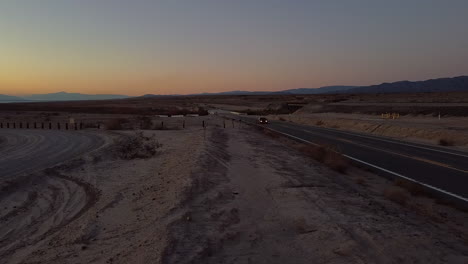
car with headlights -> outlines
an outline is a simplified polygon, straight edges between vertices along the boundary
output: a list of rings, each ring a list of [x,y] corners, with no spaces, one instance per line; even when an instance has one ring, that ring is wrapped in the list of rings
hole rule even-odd
[[[259,117],[257,120],[257,123],[260,124],[268,124],[269,122],[267,118],[263,117]]]

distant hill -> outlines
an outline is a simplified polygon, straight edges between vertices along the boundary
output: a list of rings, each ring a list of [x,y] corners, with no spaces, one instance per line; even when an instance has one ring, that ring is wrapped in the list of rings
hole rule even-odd
[[[459,76],[461,77],[432,79],[424,81],[417,81],[413,82],[409,81],[403,81],[391,83],[383,83],[378,85],[374,85],[355,88],[343,91],[346,93],[411,93],[434,92],[447,92],[468,91],[468,76]]]
[[[82,94],[78,93],[74,93],[58,92],[60,93],[40,94],[36,94],[22,97],[27,100],[34,101],[70,101],[91,100],[101,100],[120,99],[129,98],[129,96],[121,95],[102,94],[96,95]]]
[[[24,99],[19,97],[6,95],[1,95],[0,93],[0,102],[9,102],[24,101]]]
[[[356,86],[324,86],[326,87],[316,88],[305,88],[291,89],[278,92],[276,93],[287,94],[317,94],[334,93],[338,93],[351,89],[358,87]]]

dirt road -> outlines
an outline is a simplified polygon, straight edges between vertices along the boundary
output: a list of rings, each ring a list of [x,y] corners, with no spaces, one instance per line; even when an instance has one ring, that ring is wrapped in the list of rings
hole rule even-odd
[[[62,175],[54,170],[40,171],[47,168],[79,156],[102,146],[106,141],[96,134],[52,131],[16,130],[0,130],[0,263],[14,263],[22,259],[38,246],[43,239],[55,233],[61,228],[80,216],[84,212],[94,203],[98,194],[97,190],[90,184],[81,180]],[[17,261],[11,260],[17,256]]]
[[[29,173],[45,168],[70,159],[84,153],[97,148],[104,144],[104,140],[99,136],[89,133],[82,133],[58,131],[30,130],[0,130],[0,180],[3,181],[11,179],[17,175]]]

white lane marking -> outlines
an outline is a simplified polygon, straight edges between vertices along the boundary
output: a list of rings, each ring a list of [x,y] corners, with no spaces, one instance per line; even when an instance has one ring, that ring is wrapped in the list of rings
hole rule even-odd
[[[398,144],[407,146],[417,148],[448,154],[459,156],[463,157],[468,158],[468,155],[460,154],[462,153],[457,153],[426,147],[411,144],[402,142],[397,140],[392,140],[382,139],[382,138],[363,135],[348,132],[344,131],[336,130],[325,128],[318,128],[318,130],[321,130],[319,129],[335,132],[349,135],[354,136],[365,138],[382,141],[384,142]],[[282,126],[286,128],[292,128],[287,126],[283,124],[279,124]],[[305,129],[300,129],[306,132],[312,132]]]
[[[466,198],[456,194],[450,192],[439,188],[413,179],[402,175],[398,173],[394,172],[378,166],[361,160],[348,155],[343,154],[343,156],[355,161],[369,166],[380,170],[391,174],[393,175],[407,180],[421,185],[425,187],[445,194],[454,198],[459,199],[465,202],[468,202],[468,198]],[[289,134],[265,127],[265,128],[281,134],[285,135],[289,137],[294,138],[306,143],[316,146],[318,146],[318,144],[294,136]]]
[[[392,174],[392,175],[400,177],[412,182],[416,183],[439,192],[441,192],[445,194],[464,201],[464,202],[468,202],[468,198],[466,198],[456,194],[450,192],[431,185],[421,182],[392,171],[386,169],[369,163],[350,156],[348,155],[343,154],[343,156],[344,156],[355,161],[369,166],[383,171]]]

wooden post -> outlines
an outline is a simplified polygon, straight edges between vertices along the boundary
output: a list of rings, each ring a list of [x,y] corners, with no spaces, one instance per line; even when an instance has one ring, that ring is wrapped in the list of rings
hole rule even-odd
[[[165,128],[164,127],[164,123],[165,122],[161,121],[161,129]]]
[[[7,122],[7,128],[10,128],[10,124],[11,123]]]
[[[77,123],[74,123],[74,130],[78,130]]]
[[[16,124],[17,123],[13,122],[13,128],[16,129]]]
[[[29,129],[30,128],[29,123],[30,122],[26,123],[26,128]]]
[[[65,124],[65,129],[68,130],[68,123]]]
[[[3,128],[3,123],[4,122],[0,123],[0,128]]]
[[[41,125],[41,129],[44,129],[44,123],[42,121]]]
[[[60,123],[58,121],[57,126],[58,130],[62,129],[61,128]]]
[[[49,130],[53,129],[52,128],[52,123],[49,123]]]
[[[80,122],[80,130],[84,129],[83,128],[83,124],[84,123]]]
[[[19,123],[19,128],[22,129],[22,122]]]
[[[202,123],[202,127],[205,128],[205,121],[203,119]]]
[[[226,124],[225,120],[223,120],[223,124],[224,128],[226,128]]]

